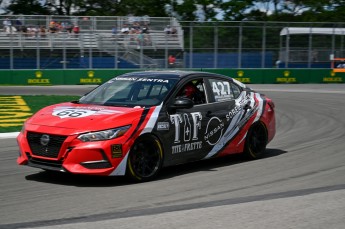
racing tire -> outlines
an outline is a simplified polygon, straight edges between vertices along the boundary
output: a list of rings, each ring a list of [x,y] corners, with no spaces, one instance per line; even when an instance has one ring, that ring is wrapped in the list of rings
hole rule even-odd
[[[253,159],[258,159],[262,157],[266,149],[266,146],[268,142],[268,139],[267,130],[264,124],[260,122],[255,122],[250,128],[247,134],[244,149],[244,156],[248,159],[255,160]]]
[[[157,137],[148,135],[140,137],[136,140],[129,153],[127,164],[127,175],[133,180],[137,182],[142,182],[149,181],[155,178],[160,170],[162,166],[163,160],[163,151],[160,142]]]

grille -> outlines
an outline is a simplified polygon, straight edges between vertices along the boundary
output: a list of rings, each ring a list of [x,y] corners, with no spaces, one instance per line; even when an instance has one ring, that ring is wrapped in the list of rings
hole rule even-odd
[[[45,157],[50,158],[57,158],[61,147],[64,141],[67,137],[68,136],[50,135],[49,136],[49,140],[48,142],[46,137],[45,139],[46,141],[42,143],[42,136],[46,134],[39,133],[29,132],[27,134],[27,139],[33,155]]]

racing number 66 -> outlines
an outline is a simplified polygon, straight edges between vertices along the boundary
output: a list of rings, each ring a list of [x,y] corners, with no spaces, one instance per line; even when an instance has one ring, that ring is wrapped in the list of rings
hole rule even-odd
[[[78,110],[65,110],[63,111],[62,111],[56,114],[57,116],[61,116],[76,117],[82,116],[83,114],[87,113],[86,111]]]

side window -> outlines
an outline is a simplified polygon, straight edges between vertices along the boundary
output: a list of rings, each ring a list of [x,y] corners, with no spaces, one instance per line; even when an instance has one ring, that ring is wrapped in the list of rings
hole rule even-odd
[[[235,99],[239,97],[241,93],[241,88],[240,90],[239,86],[234,83],[231,83],[231,88],[234,96],[234,100]]]
[[[206,103],[206,99],[203,81],[202,79],[196,79],[198,80],[193,80],[186,83],[179,91],[176,96],[177,97],[186,97],[190,99],[195,103],[193,104],[201,104]]]
[[[210,84],[212,91],[213,99],[215,102],[219,102],[231,100],[235,99],[240,95],[241,91],[239,87],[230,81],[222,79],[209,79]]]

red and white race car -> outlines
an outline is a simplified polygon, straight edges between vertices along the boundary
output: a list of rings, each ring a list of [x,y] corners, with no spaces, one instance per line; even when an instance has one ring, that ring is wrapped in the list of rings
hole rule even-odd
[[[251,89],[232,78],[212,73],[179,71],[145,71],[143,72],[133,72],[118,76],[101,85],[76,101],[53,105],[42,109],[26,121],[21,132],[17,138],[20,150],[20,155],[17,160],[18,164],[41,168],[45,170],[52,170],[77,174],[84,174],[108,176],[128,175],[138,181],[145,181],[153,179],[162,167],[232,154],[241,153],[255,160],[263,155],[267,145],[275,135],[275,117],[274,104],[271,99]]]

